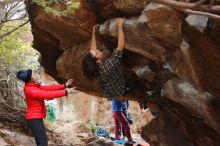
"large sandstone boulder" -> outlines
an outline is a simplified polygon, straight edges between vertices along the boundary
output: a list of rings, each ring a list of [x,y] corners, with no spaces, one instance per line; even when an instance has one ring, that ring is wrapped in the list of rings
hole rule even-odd
[[[142,129],[142,136],[153,145],[175,146],[188,145],[208,145],[217,146],[220,142],[219,124],[220,98],[220,52],[218,39],[220,35],[219,26],[219,22],[205,18],[199,29],[196,21],[200,19],[190,18],[185,19],[186,15],[168,7],[160,5],[148,3],[144,1],[118,0],[79,0],[81,4],[80,8],[70,13],[68,17],[54,17],[44,12],[42,8],[30,3],[28,12],[30,17],[34,39],[34,48],[41,53],[40,61],[46,71],[61,82],[72,77],[78,89],[94,95],[104,96],[98,82],[89,80],[82,75],[82,57],[88,52],[90,42],[92,26],[98,23],[100,24],[97,35],[98,41],[98,47],[104,50],[108,56],[117,45],[117,29],[115,23],[114,18],[119,17],[127,17],[124,25],[125,35],[125,53],[120,67],[124,75],[126,75],[143,82],[148,89],[162,88],[162,95],[149,101],[148,106],[154,111],[158,113],[158,117]],[[144,98],[135,93],[128,99],[142,102]],[[57,5],[53,7],[60,10],[63,5]]]

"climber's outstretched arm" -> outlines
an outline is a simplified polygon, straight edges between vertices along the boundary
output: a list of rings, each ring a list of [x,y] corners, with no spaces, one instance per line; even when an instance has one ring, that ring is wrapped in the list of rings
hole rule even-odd
[[[121,18],[119,18],[116,20],[118,27],[118,45],[116,49],[116,50],[121,51],[123,51],[125,43],[124,33],[123,30],[123,26],[125,19]]]
[[[94,25],[93,28],[92,34],[92,38],[91,42],[90,51],[95,50],[97,49],[96,40],[95,31],[96,33],[96,25]]]

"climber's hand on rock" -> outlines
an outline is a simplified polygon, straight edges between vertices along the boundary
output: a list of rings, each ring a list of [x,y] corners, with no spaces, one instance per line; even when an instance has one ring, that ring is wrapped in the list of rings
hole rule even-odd
[[[99,24],[95,24],[93,27],[93,32],[96,32],[98,29],[100,25]]]
[[[123,25],[124,21],[125,23],[125,18],[117,18],[116,21],[118,24],[119,25]]]
[[[72,81],[73,83],[73,79],[69,79],[65,84],[65,86],[69,88],[73,86]]]
[[[74,90],[77,88],[75,87],[71,88],[67,88],[66,90],[69,96],[69,94],[76,94],[77,92],[77,90]]]

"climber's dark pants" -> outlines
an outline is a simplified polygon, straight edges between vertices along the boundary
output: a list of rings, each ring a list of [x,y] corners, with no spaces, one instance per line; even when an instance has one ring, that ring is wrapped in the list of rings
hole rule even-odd
[[[32,129],[33,135],[34,135],[37,146],[48,146],[48,141],[45,129],[43,122],[43,119],[30,119],[32,120],[27,120],[27,124],[29,128],[30,127]]]

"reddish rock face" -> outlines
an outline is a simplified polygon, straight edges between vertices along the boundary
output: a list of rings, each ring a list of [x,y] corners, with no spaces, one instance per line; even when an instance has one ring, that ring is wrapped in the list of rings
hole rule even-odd
[[[106,52],[111,53],[116,46],[117,34],[117,28],[115,24],[114,17],[127,17],[124,25],[125,35],[125,51],[120,68],[124,75],[143,82],[148,89],[162,88],[163,90],[161,97],[156,97],[150,100],[148,105],[152,110],[158,112],[158,117],[143,129],[142,134],[144,138],[150,141],[151,145],[178,146],[185,145],[210,145],[217,146],[220,141],[219,125],[220,121],[218,114],[220,110],[220,52],[218,39],[220,34],[218,22],[210,21],[202,33],[194,26],[189,26],[185,20],[182,14],[170,8],[164,6],[153,4],[147,4],[143,1],[117,0],[81,0],[81,7],[70,13],[68,17],[54,17],[46,13],[38,6],[29,4],[29,12],[34,38],[34,48],[41,53],[41,63],[47,72],[60,81],[73,78],[76,85],[80,90],[85,91],[91,94],[104,96],[98,81],[91,81],[84,77],[82,71],[82,59],[89,49],[92,26],[97,23],[101,24],[98,30],[97,38],[99,38],[98,47]],[[141,102],[145,101],[142,95],[135,92],[127,98]],[[59,5],[55,9],[60,9],[63,7]],[[188,86],[182,86],[183,84]]]

